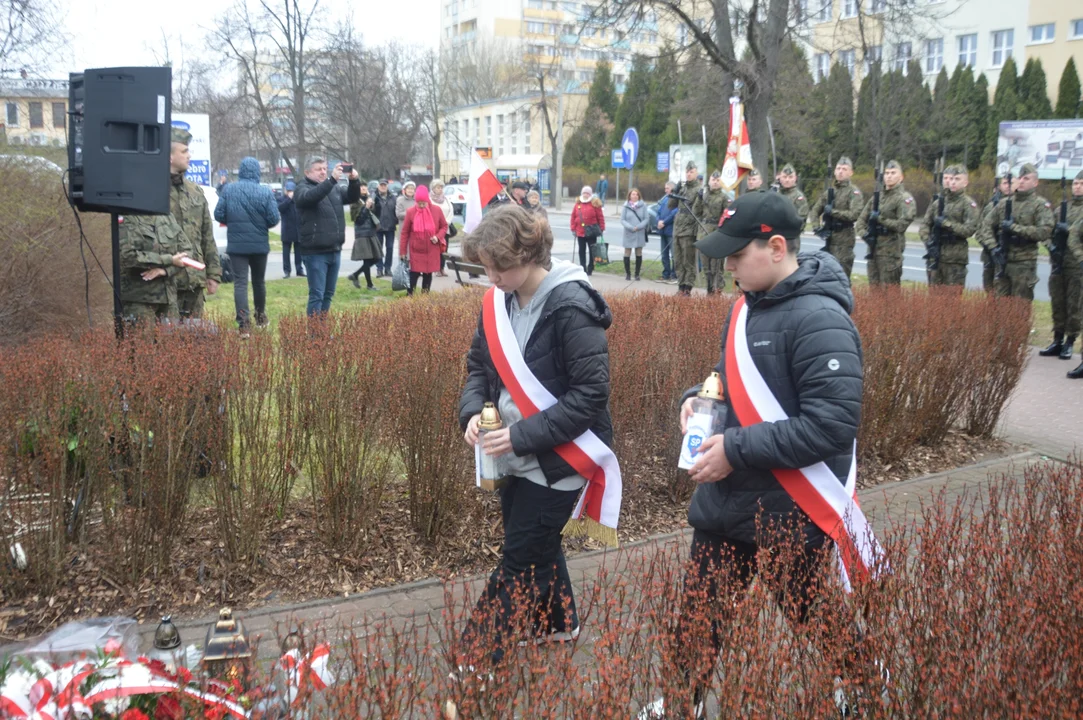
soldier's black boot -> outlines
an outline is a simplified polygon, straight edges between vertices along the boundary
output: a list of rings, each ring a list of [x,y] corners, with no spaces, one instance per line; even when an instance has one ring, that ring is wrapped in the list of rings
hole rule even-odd
[[[1066,374],[1067,378],[1072,379],[1083,379],[1083,362],[1081,362],[1080,365]]]
[[[1054,341],[1046,348],[1039,351],[1039,355],[1045,357],[1059,356],[1063,347],[1063,332],[1054,332]]]
[[[623,259],[624,266],[626,273],[626,281],[631,281],[632,277],[631,278],[630,258],[626,256]]]
[[[641,268],[643,259],[641,255],[637,255],[635,259],[635,280],[638,281],[641,279]]]
[[[1076,339],[1076,335],[1068,335],[1059,354],[1059,358],[1063,360],[1070,360],[1072,356],[1074,343]]]

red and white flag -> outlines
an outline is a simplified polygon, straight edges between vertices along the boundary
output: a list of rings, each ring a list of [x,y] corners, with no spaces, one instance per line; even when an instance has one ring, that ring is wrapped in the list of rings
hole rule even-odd
[[[478,153],[474,151],[471,158],[470,175],[466,200],[464,231],[468,233],[473,231],[481,221],[483,214],[483,209],[503,188],[502,184]]]
[[[330,646],[324,642],[315,647],[310,655],[302,657],[299,650],[291,650],[282,656],[279,661],[279,666],[286,677],[286,689],[288,701],[292,704],[300,697],[303,686],[315,690],[322,690],[335,683],[335,676],[328,667],[330,651]]]
[[[748,130],[743,115],[743,105],[737,97],[730,97],[730,131],[725,160],[723,165],[721,179],[723,187],[728,190],[734,190],[746,173],[753,168]]]
[[[613,547],[617,546],[617,529],[622,497],[622,484],[619,466],[614,453],[592,431],[588,430],[572,441],[554,448],[555,452],[588,481],[563,532],[569,536],[588,535]],[[555,405],[558,401],[542,384],[528,367],[521,352],[508,316],[504,292],[492,286],[484,297],[482,319],[488,348],[496,370],[524,418],[528,418]]]
[[[873,577],[886,563],[884,553],[858,503],[856,495],[856,443],[845,487],[823,461],[798,469],[775,469],[771,471],[782,486],[809,518],[836,543],[841,581],[847,591],[851,591],[851,577]],[[730,402],[741,425],[745,427],[763,422],[779,422],[789,419],[756,366],[749,351],[746,330],[748,308],[742,295],[733,306],[725,353],[726,383]]]

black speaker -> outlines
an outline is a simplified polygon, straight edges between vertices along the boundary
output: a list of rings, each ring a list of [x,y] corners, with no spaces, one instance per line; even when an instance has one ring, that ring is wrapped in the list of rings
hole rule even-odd
[[[69,91],[69,190],[72,200],[81,211],[91,212],[169,214],[169,202],[171,127],[171,69],[167,67],[90,68],[81,73],[71,73]]]

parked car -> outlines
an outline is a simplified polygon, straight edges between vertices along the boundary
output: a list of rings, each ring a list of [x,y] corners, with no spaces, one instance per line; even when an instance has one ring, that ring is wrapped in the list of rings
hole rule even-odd
[[[452,203],[455,215],[463,216],[465,212],[467,186],[456,184],[451,185],[446,185],[444,194]]]

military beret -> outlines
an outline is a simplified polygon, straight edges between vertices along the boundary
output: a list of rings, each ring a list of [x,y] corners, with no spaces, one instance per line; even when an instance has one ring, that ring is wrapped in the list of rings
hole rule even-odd
[[[895,169],[901,171],[903,170],[901,166],[896,160],[892,160],[886,163],[885,169]]]
[[[697,165],[696,165],[695,161],[691,160],[687,163],[686,167],[686,171],[689,171],[698,169]]]
[[[838,159],[837,165],[842,166],[846,166],[853,167],[853,163],[851,159],[847,156],[843,156]]]
[[[1018,173],[1020,176],[1032,174],[1037,174],[1037,168],[1031,163],[1024,163]]]
[[[186,145],[191,144],[192,134],[183,128],[172,126],[171,142]]]
[[[786,163],[781,170],[781,173],[786,175],[795,174],[795,170],[792,164]]]
[[[1077,180],[1083,180],[1083,170],[1082,170],[1077,173],[1077,174],[1074,179]]]

